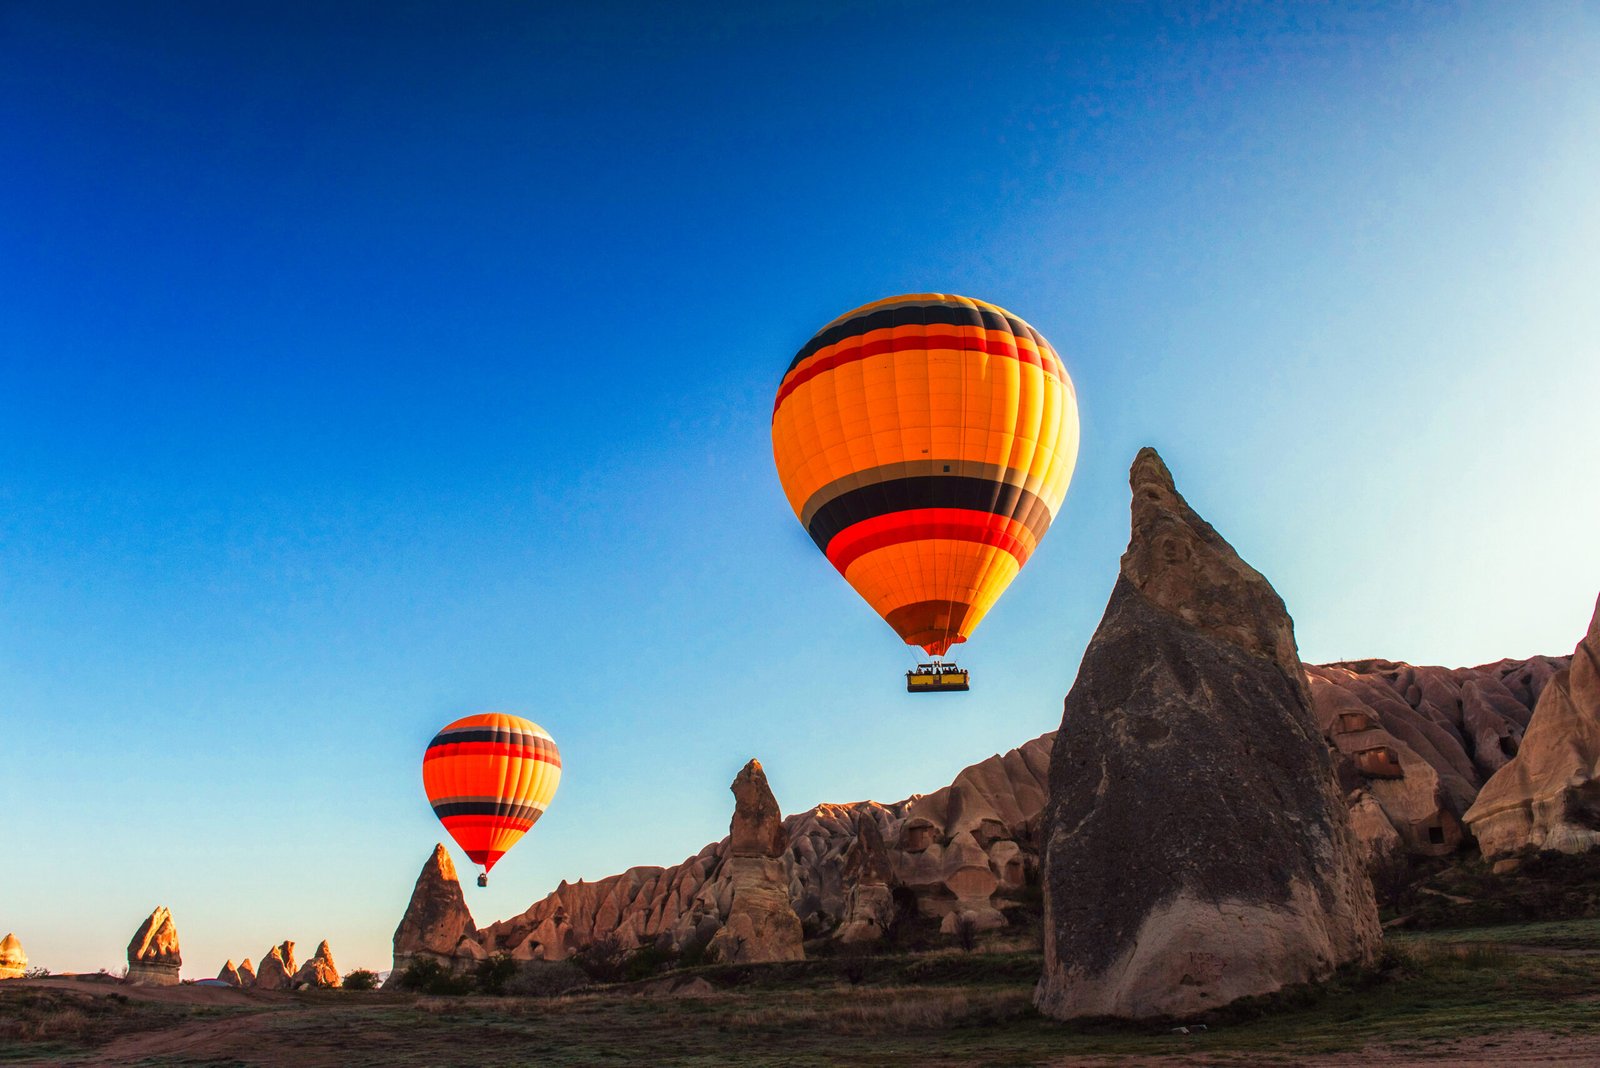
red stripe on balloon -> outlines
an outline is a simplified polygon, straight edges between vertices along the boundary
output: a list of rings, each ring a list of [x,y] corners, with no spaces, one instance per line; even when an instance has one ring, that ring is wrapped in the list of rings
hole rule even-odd
[[[776,397],[773,410],[774,417],[784,400],[799,386],[817,375],[843,365],[887,353],[937,348],[984,352],[988,354],[1008,357],[1042,368],[1064,378],[1065,373],[1060,361],[1053,356],[1046,360],[1040,354],[1016,344],[1014,336],[1010,342],[955,334],[931,334],[923,336],[884,337],[837,349],[832,353],[796,369],[785,378]]]
[[[517,756],[525,759],[540,760],[557,767],[561,766],[560,756],[552,750],[504,743],[476,742],[461,743],[444,743],[431,747],[425,751],[425,761],[444,757],[463,756]]]
[[[887,546],[925,539],[942,539],[964,541],[995,546],[1013,555],[1020,565],[1026,563],[1032,549],[1012,531],[1022,526],[1014,520],[992,513],[963,509],[930,508],[893,512],[851,525],[830,540],[826,551],[829,560],[841,574],[857,559],[866,553]]]

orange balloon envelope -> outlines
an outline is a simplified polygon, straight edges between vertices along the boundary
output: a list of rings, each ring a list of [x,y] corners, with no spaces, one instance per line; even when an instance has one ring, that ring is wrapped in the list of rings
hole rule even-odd
[[[938,657],[967,639],[1034,551],[1062,504],[1077,456],[1079,431],[1075,391],[1062,362],[1048,342],[1023,320],[990,303],[950,294],[912,294],[859,307],[822,328],[796,355],[778,389],[772,423],[774,457],[783,489],[796,515],[833,566],[905,641]]]
[[[489,712],[460,718],[440,731],[428,745],[422,766],[425,790],[436,816],[473,862],[488,870],[539,820],[555,793],[562,773],[559,751],[547,731],[525,718]]]

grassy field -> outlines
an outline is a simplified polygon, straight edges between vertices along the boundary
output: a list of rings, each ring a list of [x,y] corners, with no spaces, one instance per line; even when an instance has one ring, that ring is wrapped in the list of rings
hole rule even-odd
[[[951,952],[736,968],[708,966],[676,974],[702,992],[690,996],[665,993],[662,980],[581,991],[553,998],[446,997],[333,991],[290,995],[180,987],[155,992],[68,979],[0,983],[0,1063],[183,1065],[831,1065],[1045,1065],[1139,1063],[1277,1064],[1396,1064],[1434,1061],[1567,1064],[1600,1063],[1600,921],[1585,920],[1400,935],[1390,939],[1380,970],[1231,1007],[1208,1018],[1205,1033],[1173,1034],[1167,1026],[1057,1023],[1038,1016],[1029,1000],[1040,959],[1027,952]]]

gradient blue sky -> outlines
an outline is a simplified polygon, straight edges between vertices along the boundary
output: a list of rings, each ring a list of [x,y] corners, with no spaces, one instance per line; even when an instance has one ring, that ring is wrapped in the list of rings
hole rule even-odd
[[[497,708],[537,719],[562,745],[567,775],[548,816],[469,901],[481,923],[516,913],[559,881],[678,861],[727,831],[732,776],[751,755],[763,759],[783,809],[936,789],[963,766],[1053,728],[1126,542],[1126,467],[1140,444],[1160,447],[1189,498],[1285,595],[1308,661],[1375,655],[1455,665],[1572,649],[1599,591],[1596,398],[1600,390],[1600,8],[1591,3],[1360,5],[762,4],[738,15],[603,3],[539,13],[524,5],[75,4],[0,4],[0,925],[54,971],[116,967],[135,925],[159,902],[174,909],[192,977],[281,941],[330,939],[340,965],[387,967],[390,935],[438,829],[420,791],[419,756],[434,729],[460,714]],[[1064,511],[1042,548],[966,649],[976,688],[963,698],[915,699],[898,691],[911,655],[818,555],[783,501],[769,455],[770,400],[792,352],[831,317],[872,298],[918,289],[963,292],[1008,306],[1053,339],[1077,381],[1083,452]]]

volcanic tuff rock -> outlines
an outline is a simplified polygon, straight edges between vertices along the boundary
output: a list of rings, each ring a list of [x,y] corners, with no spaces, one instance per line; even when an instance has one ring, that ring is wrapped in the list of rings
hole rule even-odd
[[[240,971],[230,957],[219,972],[216,978],[238,988],[244,985]]]
[[[1464,839],[1460,820],[1484,782],[1517,753],[1535,701],[1549,680],[1566,667],[1570,658],[1535,657],[1466,668],[1419,667],[1377,658],[1307,667],[1319,725],[1334,749],[1339,782],[1354,793],[1351,800],[1369,799],[1374,807],[1355,823],[1368,848],[1397,848],[1418,855],[1445,855],[1457,849]]]
[[[340,975],[332,957],[328,942],[324,939],[318,946],[313,957],[296,971],[291,981],[292,988],[338,988],[341,984]]]
[[[22,977],[26,973],[28,962],[27,956],[14,933],[8,933],[0,943],[0,980]]]
[[[442,844],[436,844],[434,851],[419,873],[409,904],[393,936],[394,967],[388,982],[394,982],[415,957],[427,957],[443,962],[454,958],[463,940],[476,945],[478,932],[465,901],[456,870],[448,852]]]
[[[1491,777],[1464,816],[1486,857],[1503,856],[1526,849],[1584,852],[1600,842],[1600,604],[1599,600],[1585,636],[1576,647],[1569,667],[1555,675],[1540,695],[1517,755]]]
[[[856,835],[844,855],[842,876],[846,889],[842,922],[836,936],[839,941],[846,943],[870,942],[882,938],[896,917],[891,885],[894,878],[893,867],[876,820],[859,814],[855,821]]]
[[[181,956],[178,935],[172,916],[166,906],[158,906],[137,930],[127,949],[128,970],[126,982],[136,985],[178,985],[181,965]]]
[[[240,981],[240,985],[246,987],[254,986],[256,983],[256,975],[251,959],[247,958],[241,962],[238,968],[238,973]]]
[[[1181,498],[1157,453],[1145,448],[1132,465],[1132,536],[1106,610],[1068,694],[1051,766],[1045,870],[1045,971],[1034,997],[1039,1009],[1052,1016],[1186,1016],[1291,984],[1326,978],[1339,964],[1373,959],[1380,937],[1373,894],[1316,721],[1290,618],[1276,592]]]
[[[294,961],[293,942],[286,941],[279,946],[272,947],[264,958],[256,974],[254,986],[266,990],[289,990],[292,986]]]
[[[780,812],[759,761],[751,759],[730,785],[737,804],[730,825],[730,854],[724,862],[732,884],[731,900],[723,925],[712,937],[707,949],[714,960],[737,963],[804,959],[802,925],[790,901],[788,879],[779,859],[790,845]]]
[[[991,903],[1000,906],[1017,903],[1012,896],[1037,869],[1037,832],[1054,732],[964,769],[948,788],[886,805],[871,801],[820,805],[781,821],[790,844],[779,860],[786,876],[790,903],[803,923],[820,932],[841,931],[846,912],[845,857],[865,820],[875,825],[889,855],[893,877],[888,886],[912,896],[921,915],[940,919],[958,907],[967,851],[947,849],[960,834],[968,835],[986,851],[999,884]],[[614,939],[624,950],[655,943],[675,950],[706,942],[729,916],[733,893],[730,836],[672,867],[641,866],[592,882],[566,883],[519,915],[487,926],[473,942],[489,953],[508,952],[518,959],[561,960],[602,939]]]

